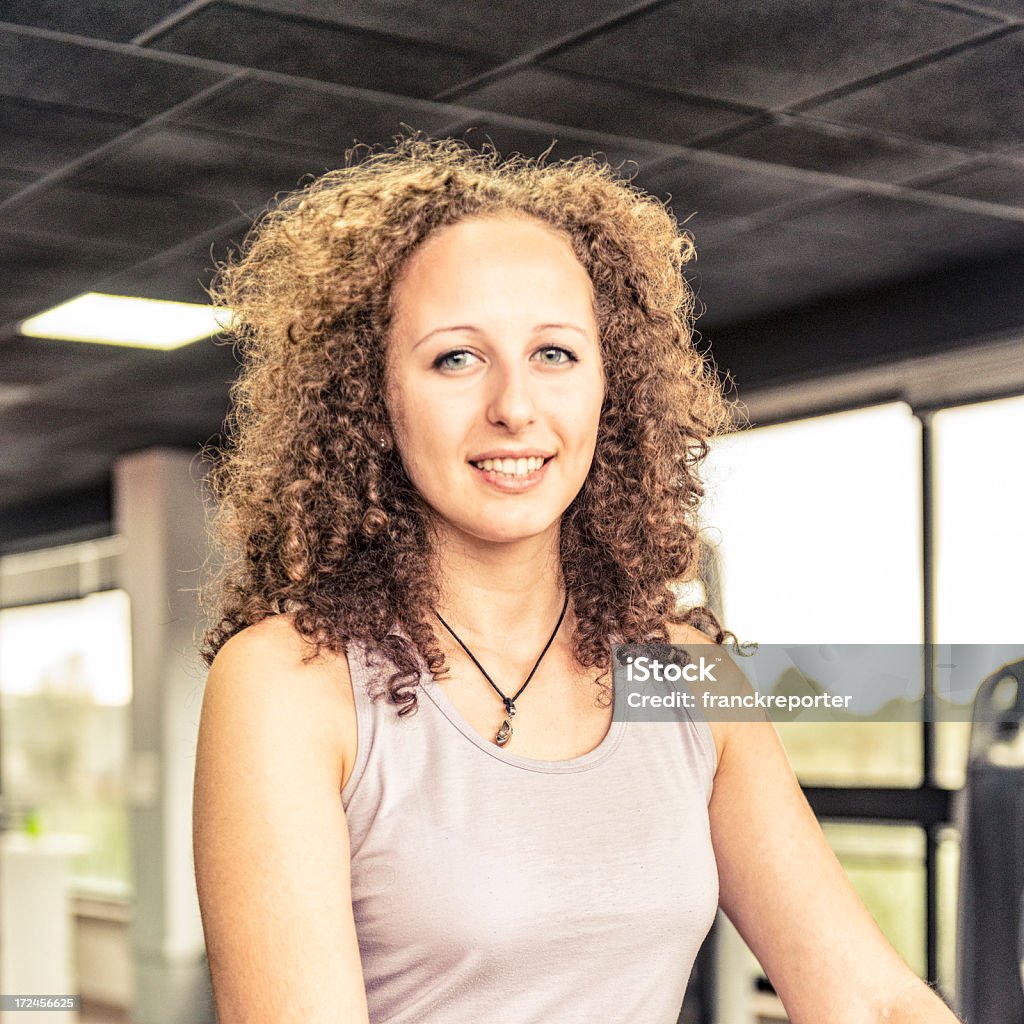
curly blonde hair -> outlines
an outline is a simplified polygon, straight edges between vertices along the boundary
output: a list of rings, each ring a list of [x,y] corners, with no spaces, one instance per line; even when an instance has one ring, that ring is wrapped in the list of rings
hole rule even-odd
[[[561,518],[560,543],[564,582],[574,599],[573,653],[582,667],[610,666],[608,642],[668,641],[668,623],[687,623],[708,632],[718,644],[728,636],[708,607],[678,608],[676,585],[696,577],[699,553],[697,512],[704,492],[697,471],[712,438],[731,418],[713,366],[693,347],[694,298],[681,272],[694,247],[663,205],[592,157],[555,162],[518,156],[503,160],[491,146],[479,153],[463,142],[413,136],[380,151],[367,151],[277,202],[253,227],[239,252],[220,268],[212,289],[214,302],[234,309],[232,332],[244,361],[233,391],[228,443],[216,453],[211,479],[219,507],[212,525],[227,557],[215,586],[216,621],[204,636],[202,652],[208,664],[231,635],[271,615],[288,612],[315,657],[322,649],[344,653],[349,640],[368,642],[395,666],[385,690],[402,715],[416,708],[417,651],[435,677],[447,669],[431,625],[438,594],[431,568],[429,510],[407,476],[398,452],[378,440],[391,434],[385,385],[392,288],[410,256],[432,231],[475,215],[510,213],[536,218],[563,232],[592,281],[607,384],[593,463],[583,487]]]

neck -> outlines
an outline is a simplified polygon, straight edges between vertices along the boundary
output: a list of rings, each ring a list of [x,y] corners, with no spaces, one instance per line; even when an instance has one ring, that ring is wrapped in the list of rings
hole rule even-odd
[[[549,637],[561,613],[565,596],[559,557],[559,536],[556,529],[542,535],[506,544],[482,543],[463,536],[440,537],[436,548],[440,598],[436,610],[465,643],[498,647],[510,644],[530,646]],[[560,631],[563,635],[570,623],[572,600]]]

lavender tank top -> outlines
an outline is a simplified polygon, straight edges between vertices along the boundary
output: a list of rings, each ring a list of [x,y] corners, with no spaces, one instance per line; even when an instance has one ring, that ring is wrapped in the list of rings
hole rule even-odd
[[[717,760],[712,734],[704,720],[680,723],[615,721],[601,744],[583,756],[563,761],[526,759],[484,740],[465,720],[420,660],[419,711],[402,719],[385,699],[368,700],[367,683],[391,675],[391,667],[354,642],[348,653],[357,713],[358,749],[355,767],[341,794],[350,830],[352,898],[371,1024],[476,1024],[492,1018],[510,1024],[676,1023],[692,964],[717,912],[719,887],[707,812]]]

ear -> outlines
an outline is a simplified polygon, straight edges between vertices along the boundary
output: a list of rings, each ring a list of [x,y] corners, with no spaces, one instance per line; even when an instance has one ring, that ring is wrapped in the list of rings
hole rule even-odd
[[[378,422],[372,421],[367,423],[365,430],[371,445],[382,453],[390,452],[394,446],[393,436],[390,428],[385,426]]]

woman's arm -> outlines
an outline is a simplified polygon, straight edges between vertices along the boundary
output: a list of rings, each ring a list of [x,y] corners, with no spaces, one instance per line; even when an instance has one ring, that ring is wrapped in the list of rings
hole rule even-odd
[[[791,769],[772,723],[736,722],[727,725],[710,807],[712,835],[720,877],[720,903],[764,967],[794,1024],[953,1024],[956,1019],[943,1002],[910,970],[886,940],[857,895],[823,835]]]
[[[194,796],[194,855],[198,892],[219,1024],[367,1024],[368,1014],[351,903],[348,830],[339,792],[351,738],[345,735],[344,701],[352,699],[345,658],[327,658],[303,665],[304,645],[286,618],[269,619],[234,636],[218,654],[207,681],[200,722]]]
[[[779,736],[770,721],[716,722],[714,729],[719,750],[719,763],[709,808],[712,837],[720,878],[720,903],[768,974],[793,1024],[955,1024],[957,1017],[908,967],[889,944],[856,893],[827,842],[791,768]],[[674,642],[701,645],[706,654],[710,640],[694,630],[681,630]],[[751,691],[740,674],[737,689]]]

